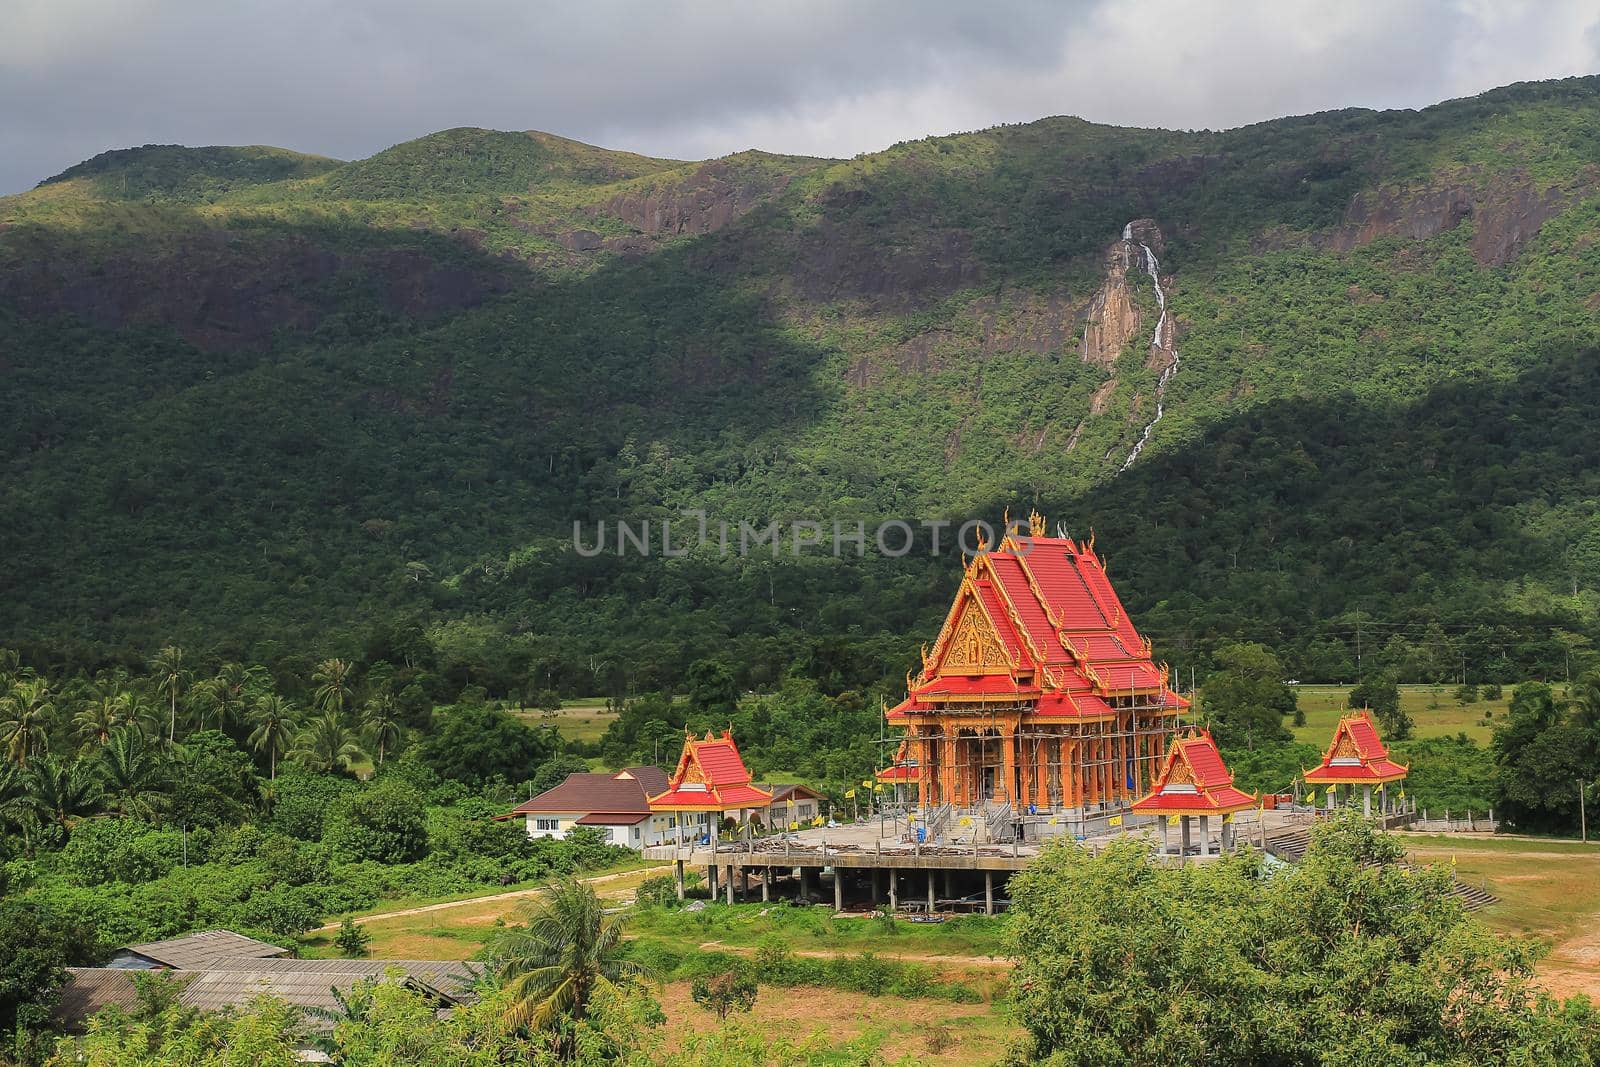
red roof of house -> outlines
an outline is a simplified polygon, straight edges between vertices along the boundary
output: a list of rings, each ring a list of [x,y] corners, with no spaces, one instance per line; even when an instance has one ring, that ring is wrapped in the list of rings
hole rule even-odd
[[[730,732],[725,729],[719,737],[708,731],[703,740],[686,734],[684,749],[665,789],[649,797],[650,810],[724,811],[771,804],[773,794],[755,787]]]
[[[1254,806],[1257,798],[1236,788],[1232,778],[1209,732],[1196,732],[1174,740],[1151,792],[1133,804],[1132,811],[1142,814],[1224,814]]]
[[[649,815],[648,795],[667,788],[668,776],[660,767],[639,765],[616,772],[582,772],[570,774],[561,783],[523,803],[499,818],[508,818],[531,813],[603,813],[609,815]]]
[[[1304,774],[1307,783],[1344,784],[1379,784],[1404,778],[1408,772],[1408,766],[1398,764],[1390,758],[1367,708],[1357,713],[1342,717],[1320,765]]]

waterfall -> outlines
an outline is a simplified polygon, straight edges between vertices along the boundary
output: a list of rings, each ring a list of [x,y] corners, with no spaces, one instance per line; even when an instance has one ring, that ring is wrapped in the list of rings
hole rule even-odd
[[[1163,344],[1168,318],[1166,294],[1159,275],[1159,262],[1147,243],[1140,242],[1136,245],[1143,255],[1143,268],[1152,280],[1159,311],[1158,319],[1150,346],[1153,349],[1168,349],[1172,360],[1159,377],[1154,393],[1156,404],[1153,418],[1145,425],[1137,442],[1120,468],[1119,473],[1130,468],[1142,452],[1149,440],[1156,425],[1164,415],[1163,397],[1168,386],[1178,370],[1179,359],[1176,347]],[[1128,251],[1131,259],[1134,244],[1133,225],[1131,221],[1124,228],[1121,239],[1129,246]]]

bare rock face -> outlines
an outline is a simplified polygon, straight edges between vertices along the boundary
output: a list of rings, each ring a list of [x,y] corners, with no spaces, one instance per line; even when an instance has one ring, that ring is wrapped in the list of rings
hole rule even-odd
[[[1119,240],[1108,250],[1105,279],[1092,298],[1086,313],[1084,331],[1080,347],[1080,357],[1083,362],[1107,366],[1114,362],[1129,342],[1143,330],[1142,315],[1134,302],[1128,274],[1134,268],[1133,254],[1127,242]]]
[[[786,188],[793,176],[779,175],[764,181],[746,178],[728,162],[719,160],[701,166],[685,181],[678,184],[641,188],[618,195],[596,208],[597,213],[616,217],[644,234],[659,236],[703,235],[723,229]]]
[[[1384,237],[1398,236],[1411,240],[1425,240],[1452,229],[1470,219],[1473,225],[1472,251],[1481,266],[1500,266],[1512,260],[1551,218],[1600,186],[1600,175],[1589,174],[1568,185],[1537,188],[1526,172],[1502,175],[1480,185],[1468,179],[1452,185],[1394,186],[1356,194],[1348,207],[1340,226],[1322,237],[1318,242],[1337,251],[1348,251]]]

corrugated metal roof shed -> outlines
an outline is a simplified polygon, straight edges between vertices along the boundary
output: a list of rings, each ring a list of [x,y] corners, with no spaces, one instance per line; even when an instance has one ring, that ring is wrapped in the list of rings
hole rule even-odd
[[[202,970],[218,959],[232,957],[270,958],[288,955],[288,949],[241,935],[229,930],[213,929],[177,938],[129,946],[121,950],[109,965],[113,968],[141,969],[141,960],[128,957],[138,957],[158,965],[180,970]]]

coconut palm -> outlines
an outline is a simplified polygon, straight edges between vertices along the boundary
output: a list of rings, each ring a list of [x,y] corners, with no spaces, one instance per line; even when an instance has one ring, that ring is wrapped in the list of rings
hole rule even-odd
[[[1571,711],[1575,720],[1579,725],[1592,732],[1600,730],[1600,672],[1588,672],[1578,678],[1569,689],[1565,704]]]
[[[26,796],[23,803],[40,823],[52,825],[67,833],[80,819],[98,812],[101,795],[100,785],[79,760],[67,764],[47,754],[29,767],[25,781]]]
[[[13,763],[0,763],[0,826],[16,822],[23,811],[23,805],[26,795],[26,772]]]
[[[55,713],[52,693],[46,680],[32,677],[25,677],[13,684],[10,692],[0,703],[0,745],[4,745],[9,759],[20,767],[27,767],[31,756],[45,753],[48,742],[48,726]]]
[[[174,646],[165,646],[151,662],[151,669],[156,678],[158,692],[169,699],[169,721],[167,742],[171,744],[175,743],[177,707],[180,696],[186,693],[192,680],[192,674],[183,667],[184,657],[183,649]]]
[[[388,689],[382,689],[367,701],[363,709],[362,723],[377,750],[377,762],[381,766],[384,761],[386,749],[398,741],[400,730],[397,704],[393,695]]]
[[[343,659],[332,658],[321,661],[314,669],[312,679],[317,685],[313,698],[315,707],[324,712],[332,713],[342,718],[351,695],[350,676],[352,672],[352,665]]]
[[[596,991],[605,986],[649,978],[646,968],[622,955],[621,918],[606,916],[594,890],[576,880],[566,880],[553,886],[523,908],[525,925],[506,934],[497,953],[499,975],[511,1001],[501,1020],[507,1025],[551,1030],[564,1019],[582,1020]]]
[[[113,733],[100,752],[100,772],[106,808],[118,814],[148,819],[166,807],[168,798],[160,792],[162,781],[161,761],[142,734],[131,728],[122,728]]]
[[[127,705],[121,693],[97,695],[74,715],[73,722],[79,736],[89,741],[104,745],[117,730],[127,724]]]
[[[306,724],[295,737],[295,746],[290,755],[303,765],[318,772],[329,773],[341,769],[347,770],[366,755],[356,742],[356,734],[342,723],[335,712],[329,711]]]
[[[251,718],[254,728],[249,736],[248,741],[257,752],[266,752],[269,757],[269,780],[275,780],[276,761],[288,748],[298,723],[298,712],[294,705],[277,694],[266,694],[259,698],[252,709]]]
[[[223,665],[216,676],[199,685],[205,708],[201,713],[201,728],[205,726],[206,709],[216,716],[216,729],[225,729],[228,724],[241,721],[249,705],[250,690],[256,679],[256,670],[231,662]]]

